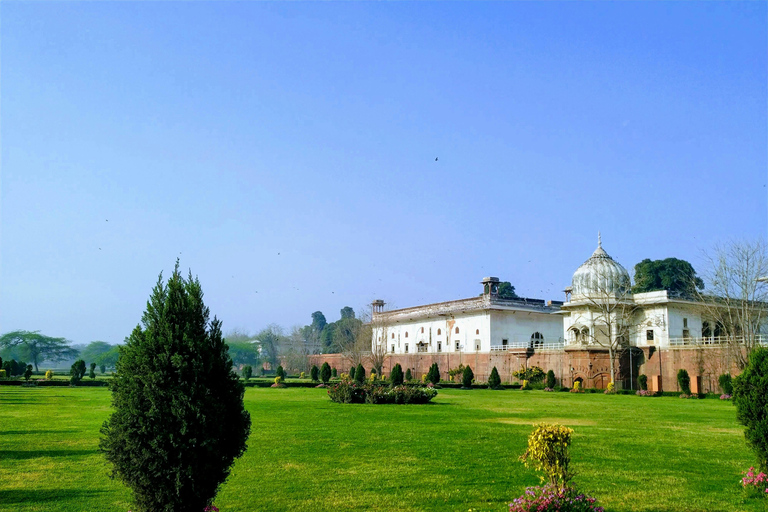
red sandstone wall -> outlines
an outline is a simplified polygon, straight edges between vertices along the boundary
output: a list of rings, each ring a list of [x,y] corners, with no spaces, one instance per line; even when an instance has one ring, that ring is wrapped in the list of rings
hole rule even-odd
[[[559,383],[570,386],[575,379],[581,378],[584,387],[604,389],[610,381],[610,365],[607,351],[557,351],[542,351],[527,351],[496,353],[466,353],[412,354],[393,355],[387,358],[384,368],[385,374],[389,374],[395,364],[400,363],[404,371],[410,368],[415,378],[421,378],[435,361],[438,365],[443,379],[448,381],[448,370],[463,364],[471,367],[478,382],[486,382],[491,370],[495,366],[503,382],[515,382],[512,372],[526,365],[541,367],[544,371],[553,370]],[[631,374],[635,383],[632,387],[636,389],[636,378],[639,373],[647,375],[650,389],[655,376],[661,375],[661,385],[664,391],[678,391],[676,375],[680,368],[686,369],[693,380],[698,376],[701,382],[700,392],[719,392],[717,381],[719,375],[727,371],[736,376],[740,370],[726,363],[726,356],[720,348],[684,348],[657,350],[642,349],[642,356],[639,349],[633,357]],[[340,354],[310,355],[310,363],[319,366],[325,361],[342,373],[349,373],[351,362]],[[630,371],[628,360],[616,362],[619,386],[630,388]]]

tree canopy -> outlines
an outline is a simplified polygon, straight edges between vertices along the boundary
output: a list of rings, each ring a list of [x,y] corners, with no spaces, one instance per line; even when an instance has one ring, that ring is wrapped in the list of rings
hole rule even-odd
[[[311,327],[319,334],[325,327],[327,323],[326,317],[324,315],[321,311],[317,311],[311,314],[312,320]]]
[[[353,319],[355,318],[355,314],[354,309],[348,306],[346,306],[340,310],[340,316],[342,320],[347,319]]]
[[[635,265],[635,284],[632,289],[633,293],[640,293],[665,290],[687,297],[693,297],[697,291],[704,288],[704,281],[696,275],[696,271],[689,262],[675,258],[669,258],[662,260],[654,260],[646,259]]]
[[[498,291],[498,297],[502,299],[514,299],[519,298],[515,291],[515,287],[511,283],[507,281],[499,282]]]
[[[77,351],[73,349],[69,346],[69,341],[64,338],[57,338],[44,335],[37,331],[25,331],[21,330],[7,333],[0,337],[0,348],[7,349],[11,349],[17,347],[21,349],[25,358],[32,361],[37,372],[39,363],[46,360],[56,362],[77,356]]]

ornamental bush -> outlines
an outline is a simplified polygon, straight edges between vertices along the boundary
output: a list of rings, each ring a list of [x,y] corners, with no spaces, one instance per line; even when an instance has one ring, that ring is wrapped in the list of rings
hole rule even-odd
[[[683,369],[679,369],[677,375],[677,379],[679,387],[683,394],[687,395],[691,395],[690,386],[690,378],[687,370]]]
[[[543,481],[548,481],[550,485],[554,486],[560,489],[566,488],[573,475],[569,472],[570,457],[569,450],[571,442],[572,429],[561,425],[541,423],[536,428],[529,436],[527,451],[519,458],[528,467],[543,472],[545,476],[541,477]]]
[[[524,380],[528,381],[531,383],[537,383],[543,381],[546,375],[544,371],[538,366],[533,366],[529,367],[521,366],[520,370],[513,372],[512,375],[521,381]]]
[[[315,365],[313,365],[310,371],[310,377],[313,382],[315,382],[319,380],[319,368]]]
[[[365,381],[365,377],[366,375],[365,370],[362,364],[358,364],[358,365],[355,369],[354,376],[354,380],[359,384],[363,384]]]
[[[411,370],[412,369],[408,368],[405,373],[405,380],[407,381],[411,381],[412,379],[412,375]]]
[[[751,353],[747,366],[740,375],[733,379],[733,401],[737,410],[737,418],[745,427],[745,438],[757,457],[760,470],[768,473],[768,348],[760,347]]]
[[[499,389],[501,382],[501,380],[496,367],[494,366],[488,379],[488,387],[491,389]]]
[[[105,364],[101,364],[99,367],[100,371],[101,374],[105,374],[106,370],[106,366]]]
[[[95,368],[96,370],[96,363],[91,363],[90,366],[89,376],[91,379],[95,379],[96,377]]]
[[[86,365],[84,360],[79,359],[71,366],[70,373],[70,382],[72,385],[76,385],[80,383],[86,372]]]
[[[328,394],[331,400],[338,403],[409,404],[422,404],[431,401],[438,393],[435,388],[402,385],[393,387],[389,387],[374,383],[369,383],[362,386],[353,381],[346,380],[328,387]]]
[[[572,488],[560,488],[550,485],[546,485],[542,487],[528,487],[524,495],[509,504],[509,512],[604,512],[603,507],[597,505],[597,500]]]
[[[350,379],[354,379],[355,377],[356,366],[352,366],[350,369],[349,373],[349,377]]]
[[[638,376],[638,383],[641,391],[642,390],[647,390],[647,376],[644,374],[642,374]]]
[[[427,374],[427,381],[431,382],[434,386],[440,382],[440,371],[437,363],[435,361],[431,366]]]
[[[332,369],[332,377],[335,378],[338,376],[338,373],[336,368],[334,366]]]
[[[52,370],[47,370],[45,374],[45,379],[48,380],[52,380],[52,379],[54,375],[54,371]]]
[[[243,405],[244,388],[233,368],[227,345],[223,340],[220,321],[215,317],[209,321],[209,310],[203,302],[203,293],[199,281],[190,275],[186,280],[180,274],[177,263],[172,275],[165,285],[161,275],[150,297],[140,325],[136,326],[121,351],[111,388],[113,413],[101,428],[100,449],[112,467],[112,474],[131,489],[135,503],[133,512],[202,512],[211,505],[221,484],[228,477],[233,461],[245,452],[251,421]]]
[[[276,373],[276,377],[280,377],[283,381],[286,379],[286,374],[284,369],[281,365],[277,367]]]
[[[24,373],[23,376],[26,381],[29,381],[33,373],[33,367],[30,363],[30,365],[27,365]]]
[[[253,371],[252,366],[250,365],[245,365],[242,372],[245,381],[250,381],[248,380],[252,377]]]
[[[719,376],[718,382],[723,394],[728,395],[733,395],[733,381],[731,376],[728,372]]]
[[[398,386],[403,384],[403,380],[404,378],[402,368],[400,364],[396,363],[392,369],[390,376],[391,386],[393,387]]]
[[[320,379],[322,380],[323,384],[327,384],[330,380],[332,372],[330,367],[328,363],[326,362],[325,361],[321,367],[320,374]]]
[[[546,387],[552,389],[554,388],[556,384],[556,380],[555,376],[554,371],[550,369],[547,373],[546,376]]]
[[[472,383],[474,379],[474,374],[470,366],[466,366],[463,371],[462,382],[464,388],[471,388]]]

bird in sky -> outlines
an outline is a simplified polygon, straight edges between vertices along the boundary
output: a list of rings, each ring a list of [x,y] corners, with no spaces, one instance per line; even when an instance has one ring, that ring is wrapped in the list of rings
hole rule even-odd
[[[437,158],[436,156],[435,161],[438,161],[438,157]]]

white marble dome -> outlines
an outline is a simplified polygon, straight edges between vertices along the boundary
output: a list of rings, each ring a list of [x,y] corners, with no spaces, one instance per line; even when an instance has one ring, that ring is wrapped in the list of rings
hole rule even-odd
[[[598,236],[598,246],[590,258],[579,267],[573,275],[572,284],[572,296],[596,296],[615,295],[626,293],[632,285],[627,271],[622,265],[615,261],[603,250],[600,238]]]

